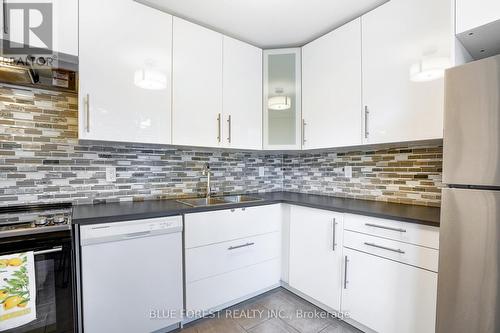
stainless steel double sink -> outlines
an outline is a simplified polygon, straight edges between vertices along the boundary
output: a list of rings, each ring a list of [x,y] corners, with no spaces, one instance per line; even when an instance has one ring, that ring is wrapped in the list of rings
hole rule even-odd
[[[255,202],[263,200],[263,199],[255,197],[244,195],[237,195],[233,196],[216,197],[204,198],[182,199],[177,200],[177,202],[193,207],[200,207],[209,206],[230,204],[245,203]]]

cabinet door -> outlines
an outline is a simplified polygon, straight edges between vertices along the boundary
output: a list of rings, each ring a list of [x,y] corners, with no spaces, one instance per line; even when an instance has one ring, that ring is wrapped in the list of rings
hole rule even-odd
[[[234,39],[224,36],[223,53],[223,108],[225,120],[224,133],[224,146],[242,149],[262,149],[262,50],[258,48]]]
[[[424,62],[428,64],[444,58],[451,59],[452,13],[450,1],[420,0],[393,0],[362,16],[363,102],[365,108],[365,143],[381,143],[443,138],[443,128],[444,82],[443,78],[424,82],[411,82],[410,77],[411,66]]]
[[[353,250],[344,247],[344,257],[345,269],[345,281],[342,298],[342,311],[350,313],[350,318],[378,332],[389,333],[431,333],[435,331],[437,282],[437,273],[432,272]]]
[[[173,144],[180,145],[216,147],[222,145],[222,128],[223,124],[222,105],[223,51],[223,36],[218,33],[178,18],[174,18],[173,33],[173,114],[172,118],[173,124]]]
[[[298,48],[288,49],[264,50],[264,74],[263,129],[264,149],[276,150],[283,149],[300,149],[302,144],[301,109],[301,50]]]
[[[458,34],[484,25],[500,19],[500,1],[496,0],[483,0],[479,1],[475,0],[456,0],[456,33]]]
[[[80,139],[167,144],[171,142],[171,40],[172,16],[133,1],[110,0],[106,1],[92,0],[80,1],[80,41],[79,72],[80,78],[79,129]],[[157,89],[148,89],[143,83],[158,84]],[[140,22],[140,24],[131,24],[131,22]]]
[[[335,310],[340,310],[342,258],[342,215],[331,212],[295,206],[291,206],[289,273],[289,282],[290,286]]]
[[[2,2],[5,9],[0,11],[0,15],[2,24],[2,29],[4,33],[3,38],[15,43],[28,45],[37,48],[48,48],[47,41],[39,37],[32,33],[28,36],[23,35],[24,22],[23,24],[23,15],[27,15],[21,9],[25,10],[29,9],[29,16],[30,20],[36,20],[40,18],[42,23],[48,23],[52,30],[52,45],[51,50],[57,53],[61,52],[69,55],[78,56],[78,0],[32,0],[28,1],[22,0],[10,0]],[[7,20],[4,25],[4,14],[6,14]],[[30,40],[25,40],[26,36]]]
[[[303,148],[310,149],[358,145],[362,143],[361,104],[361,20],[357,19],[308,44],[302,48],[302,88],[304,131]]]

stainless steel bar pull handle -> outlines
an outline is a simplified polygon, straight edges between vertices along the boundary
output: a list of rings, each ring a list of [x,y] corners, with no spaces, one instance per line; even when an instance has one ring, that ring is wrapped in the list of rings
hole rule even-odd
[[[396,228],[380,225],[368,223],[365,223],[365,227],[366,226],[377,228],[394,231],[404,233],[408,232],[404,229],[400,228]]]
[[[220,144],[221,140],[221,114],[219,113],[217,117],[217,140]]]
[[[333,218],[332,229],[333,229],[332,233],[333,233],[332,237],[333,239],[333,243],[332,250],[335,251],[336,245],[336,227],[337,223],[335,218]]]
[[[306,119],[302,119],[302,144],[305,145],[305,144],[307,140],[306,141],[305,129],[307,124],[305,120]]]
[[[374,247],[377,248],[394,252],[401,254],[405,254],[405,251],[404,251],[400,249],[395,249],[379,245],[373,243],[365,242],[364,244],[368,246]]]
[[[89,94],[86,94],[84,98],[85,116],[85,128],[87,133],[91,132],[90,131],[90,98]]]
[[[365,139],[368,139],[369,135],[369,126],[368,128],[369,114],[370,113],[368,107],[369,106],[365,106],[364,110],[365,124],[365,131],[364,135]]]
[[[228,143],[231,143],[232,135],[232,119],[230,114],[228,117],[227,123],[228,121],[228,139],[227,137]]]
[[[233,250],[245,247],[247,247],[251,246],[255,244],[254,242],[250,242],[245,244],[235,246],[231,246],[227,249],[229,250]]]
[[[39,255],[53,253],[62,251],[62,246],[58,246],[51,249],[36,251],[35,250],[34,255]]]
[[[348,264],[349,260],[347,256],[345,256],[344,265],[344,289],[347,289],[347,285],[348,283],[347,278],[347,274]]]
[[[2,1],[3,20],[3,32],[4,34],[8,34],[9,32],[9,26],[7,9],[7,5],[5,0]]]

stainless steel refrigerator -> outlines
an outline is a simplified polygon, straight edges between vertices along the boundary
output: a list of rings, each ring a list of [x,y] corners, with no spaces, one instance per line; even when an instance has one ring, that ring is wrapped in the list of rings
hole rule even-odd
[[[436,333],[500,333],[500,76],[500,55],[447,70],[445,80],[446,93],[445,103],[443,174],[443,182],[448,186],[443,191],[440,233],[437,315]]]

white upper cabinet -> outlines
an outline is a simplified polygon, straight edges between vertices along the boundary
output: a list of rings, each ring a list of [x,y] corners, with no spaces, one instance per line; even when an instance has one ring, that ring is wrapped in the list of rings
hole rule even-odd
[[[262,51],[261,49],[231,38],[224,36],[223,43],[223,98],[224,130],[223,145],[227,147],[243,149],[262,149]]]
[[[456,0],[456,33],[458,34],[484,25],[500,19],[500,1],[496,0]]]
[[[172,118],[173,144],[192,146],[221,147],[223,143],[223,55],[223,35],[200,26],[178,18],[174,18],[173,31],[173,114]]]
[[[263,127],[264,149],[300,149],[302,145],[302,135],[303,127],[301,123],[301,50],[297,48],[291,49],[264,50],[264,70]]]
[[[165,13],[145,6],[134,1],[110,0],[105,1],[93,0],[80,1],[80,44],[79,67],[80,82],[79,93],[79,139],[167,144],[171,142],[171,45],[172,17]],[[131,24],[131,22],[140,22],[140,24]]]
[[[342,249],[343,215],[333,212],[296,206],[292,206],[290,215],[289,274],[289,285],[312,298],[326,305],[333,310],[340,311],[342,272]]]
[[[357,19],[306,45],[302,49],[302,94],[304,130],[303,135],[303,149],[312,149],[358,145],[362,143],[361,88],[361,20]]]
[[[381,143],[443,138],[443,128],[444,82],[442,78],[430,81],[414,82],[410,79],[410,68],[416,69],[421,65],[425,68],[437,66],[443,68],[441,63],[451,61],[452,41],[452,9],[450,1],[420,0],[391,0],[362,17],[362,39],[364,130],[365,143]]]
[[[2,22],[3,38],[15,43],[27,45],[34,48],[48,48],[52,51],[71,55],[78,56],[78,0],[32,0],[28,1],[22,0],[11,0],[2,2],[4,7],[0,14]],[[47,24],[48,30],[52,29],[52,40],[45,40],[44,37],[39,38],[34,33],[28,36],[29,40],[25,40],[25,36],[23,33],[24,23],[23,16],[28,9],[30,20],[41,19],[42,24]],[[8,20],[3,20],[5,15]],[[52,45],[48,45],[51,41]]]

